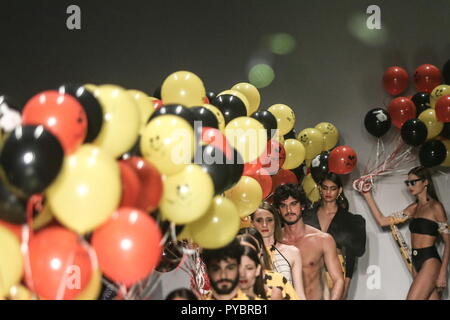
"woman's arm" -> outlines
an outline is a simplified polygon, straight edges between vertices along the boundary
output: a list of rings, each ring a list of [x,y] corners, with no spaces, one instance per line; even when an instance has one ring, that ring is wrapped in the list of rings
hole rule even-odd
[[[439,231],[441,234],[444,244],[444,249],[442,259],[442,263],[440,272],[438,277],[436,286],[440,289],[444,289],[447,285],[448,271],[448,266],[450,258],[450,236],[445,211],[441,203],[435,203],[434,210],[435,218],[438,222],[440,226]]]
[[[387,217],[383,215],[375,201],[371,192],[363,192],[361,193],[366,201],[368,205],[373,216],[380,227],[385,227],[394,224],[402,223],[408,220],[411,215],[413,214],[413,210],[416,204],[412,204],[407,207],[404,211],[397,214],[399,216],[395,215]]]
[[[302,263],[300,251],[296,247],[292,246],[288,246],[288,253],[291,266],[291,272],[293,281],[293,285],[295,290],[297,293],[299,299],[302,300],[306,300],[306,296],[304,292],[303,280],[302,273]]]

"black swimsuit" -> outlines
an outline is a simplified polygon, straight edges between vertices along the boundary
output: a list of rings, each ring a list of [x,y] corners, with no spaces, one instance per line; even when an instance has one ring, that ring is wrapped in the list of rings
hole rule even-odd
[[[415,218],[410,221],[409,228],[411,233],[419,234],[423,234],[432,236],[437,237],[439,233],[438,230],[438,224],[434,221],[428,219],[422,218]],[[424,262],[429,259],[436,258],[441,262],[441,259],[435,246],[434,245],[429,247],[419,249],[415,248],[412,249],[412,261],[415,268],[417,272],[419,272]]]

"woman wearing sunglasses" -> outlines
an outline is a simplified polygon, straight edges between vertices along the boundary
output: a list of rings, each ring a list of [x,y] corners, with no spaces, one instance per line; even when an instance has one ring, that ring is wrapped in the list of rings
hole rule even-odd
[[[412,300],[433,300],[440,299],[440,294],[447,285],[447,279],[448,275],[447,271],[450,255],[450,236],[448,227],[446,214],[442,205],[439,201],[430,174],[426,168],[422,167],[414,167],[408,174],[408,180],[405,181],[406,186],[411,194],[416,197],[416,201],[400,212],[395,213],[391,216],[387,217],[382,214],[377,205],[370,191],[362,193],[374,217],[379,225],[383,227],[408,221],[410,222],[409,227],[411,233],[412,255],[412,261],[415,269],[413,275],[414,279],[407,295],[407,299]],[[444,244],[444,248],[442,260],[439,255],[435,244],[440,233]]]

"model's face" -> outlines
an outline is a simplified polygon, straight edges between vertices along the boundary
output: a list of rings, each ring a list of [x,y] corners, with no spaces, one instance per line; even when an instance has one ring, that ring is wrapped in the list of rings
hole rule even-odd
[[[426,187],[427,184],[428,186],[428,181],[424,179],[422,180],[417,176],[413,174],[409,174],[411,175],[408,175],[408,180],[404,182],[407,186],[408,191],[414,196],[416,196],[422,192],[423,192]]]
[[[263,237],[264,238],[272,237],[274,235],[275,229],[275,219],[273,215],[270,211],[263,209],[258,209],[254,214],[253,222],[252,222],[254,227],[258,230]]]
[[[243,290],[247,290],[254,287],[255,282],[257,277],[260,273],[261,269],[260,265],[257,266],[253,260],[246,256],[242,256],[241,261],[241,263],[239,269],[239,284],[241,289]]]
[[[321,197],[324,202],[335,202],[337,198],[342,191],[342,188],[340,188],[333,182],[329,180],[324,180],[326,181],[323,181],[320,187],[320,191]]]
[[[290,196],[286,200],[282,201],[279,206],[279,210],[281,214],[282,218],[286,224],[291,225],[295,224],[296,223],[301,219],[301,215],[302,211],[300,202],[292,197]]]
[[[236,287],[238,283],[239,279],[239,265],[236,259],[227,258],[226,260],[214,261],[212,263],[208,269],[208,274],[213,288],[216,293],[223,295],[230,294]]]

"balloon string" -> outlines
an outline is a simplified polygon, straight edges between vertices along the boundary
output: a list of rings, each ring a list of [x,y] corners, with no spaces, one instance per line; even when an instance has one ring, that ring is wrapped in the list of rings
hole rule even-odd
[[[33,194],[29,199],[27,203],[26,214],[27,220],[27,224],[22,226],[22,233],[21,250],[24,257],[24,264],[25,280],[30,290],[37,295],[35,291],[34,283],[32,275],[32,271],[30,257],[29,248],[29,244],[31,240],[34,236],[33,227],[33,209],[41,210],[43,208],[39,205],[42,203],[43,196],[40,194]]]

